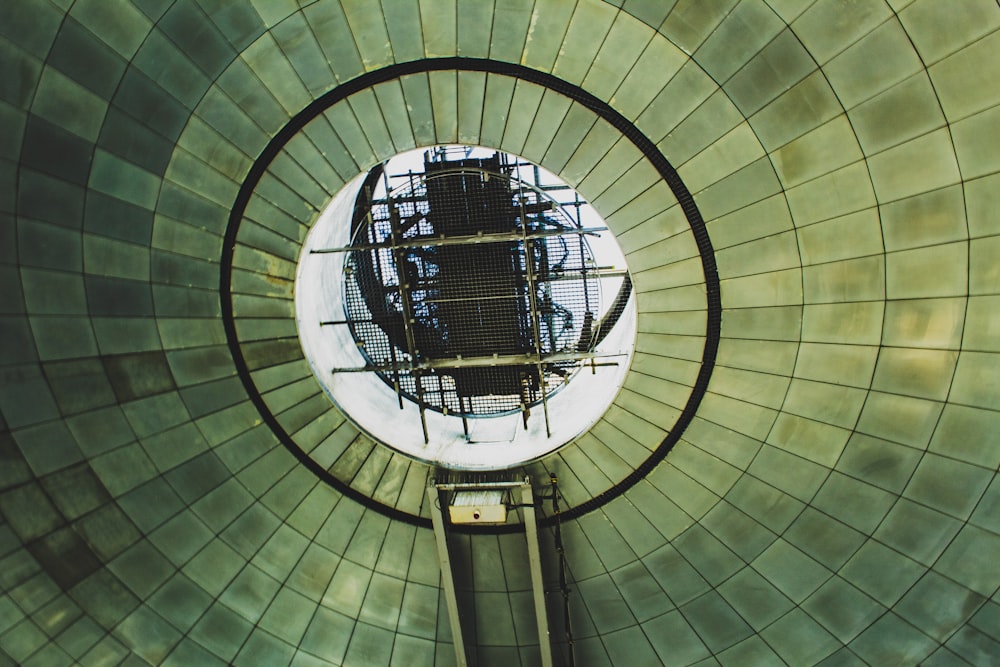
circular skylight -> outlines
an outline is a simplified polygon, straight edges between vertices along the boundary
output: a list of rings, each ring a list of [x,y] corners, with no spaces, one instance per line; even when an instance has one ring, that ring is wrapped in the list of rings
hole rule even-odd
[[[511,155],[469,146],[445,146],[402,154],[349,183],[326,209],[308,237],[300,259],[295,290],[297,319],[304,352],[326,393],[356,425],[377,441],[415,458],[446,467],[464,469],[503,469],[543,456],[585,432],[600,418],[619,390],[630,360],[635,334],[634,297],[622,253],[596,213],[573,189],[536,165]]]

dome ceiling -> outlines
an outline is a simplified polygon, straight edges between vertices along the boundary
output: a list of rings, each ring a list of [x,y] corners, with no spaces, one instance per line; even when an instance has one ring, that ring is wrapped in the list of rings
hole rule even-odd
[[[638,300],[636,352],[619,396],[591,430],[568,447],[524,467],[541,494],[554,473],[565,502],[559,527],[571,591],[567,610],[555,592],[547,601],[557,663],[630,664],[985,664],[1000,655],[997,554],[1000,550],[1000,379],[1000,178],[1000,9],[995,2],[776,0],[658,2],[417,0],[283,2],[19,0],[0,6],[0,108],[5,128],[0,148],[0,332],[0,664],[452,664],[455,658],[424,488],[435,471],[364,437],[329,401],[302,355],[296,331],[293,288],[299,251],[320,212],[343,186],[397,152],[444,143],[481,145],[524,156],[570,182],[606,220],[625,252]],[[535,665],[539,660],[524,536],[516,531],[481,531],[450,536],[472,665]],[[557,581],[556,516],[547,500],[540,509],[543,567]]]

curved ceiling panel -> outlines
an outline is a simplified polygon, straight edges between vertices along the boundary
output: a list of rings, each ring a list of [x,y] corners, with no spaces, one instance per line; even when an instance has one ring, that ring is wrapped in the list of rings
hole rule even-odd
[[[297,339],[291,275],[309,229],[342,181],[334,176],[334,187],[320,185],[309,173],[322,172],[338,156],[359,165],[345,175],[350,182],[419,140],[411,134],[392,142],[386,126],[394,121],[362,122],[362,118],[393,119],[400,128],[408,125],[401,106],[380,102],[376,91],[389,85],[400,89],[411,106],[425,99],[432,108],[471,105],[481,109],[490,86],[513,90],[511,108],[521,99],[530,100],[524,110],[507,112],[524,126],[518,135],[509,125],[496,147],[515,153],[533,152],[539,164],[574,182],[619,237],[632,270],[639,302],[640,354],[650,354],[647,335],[657,335],[652,358],[640,357],[637,372],[626,377],[624,390],[601,421],[574,443],[525,467],[537,485],[546,485],[552,473],[563,479],[564,512],[573,517],[621,494],[645,475],[673,446],[696,411],[712,372],[719,336],[719,288],[714,255],[703,221],[682,180],[648,138],[606,104],[560,79],[510,64],[465,57],[380,68],[333,90],[291,120],[268,145],[243,182],[227,226],[221,261],[223,318],[237,371],[265,422],[298,459],[335,488],[396,518],[430,526],[423,490],[435,470],[363,435],[327,400],[302,357]],[[603,149],[585,153],[566,147],[558,134],[530,151],[524,137],[544,126],[542,101],[547,96],[558,120],[574,116],[584,133],[605,136]],[[466,127],[459,122],[455,133],[442,135],[437,123],[429,144],[463,141],[491,145],[479,115]],[[665,337],[657,321],[693,315],[689,335],[679,339]],[[655,358],[686,358],[694,371],[683,378],[660,367]],[[669,401],[652,399],[646,385],[670,381],[676,388]],[[599,483],[573,486],[573,481],[588,474]],[[572,157],[563,165],[548,156],[561,153]],[[284,384],[274,388],[271,376],[280,371]],[[654,249],[644,240],[656,224]],[[674,227],[667,235],[659,221],[667,218]],[[478,82],[463,92],[462,81]],[[309,169],[309,157],[320,164]]]
[[[455,657],[424,488],[432,471],[361,437],[324,396],[298,348],[291,291],[299,249],[318,212],[345,183],[395,152],[442,142],[481,144],[526,156],[570,181],[604,215],[626,252],[638,294],[639,335],[625,387],[606,416],[575,444],[528,467],[537,484],[556,474],[567,504],[582,508],[557,524],[548,502],[541,544],[546,580],[559,580],[558,526],[571,590],[566,608],[556,592],[547,601],[557,664],[672,664],[986,664],[1000,655],[998,429],[1000,425],[1000,195],[1000,9],[995,2],[773,0],[661,2],[417,0],[283,2],[18,0],[0,5],[0,189],[0,516],[0,664],[453,664]],[[479,665],[538,664],[539,650],[523,534],[456,533],[450,539],[471,661]],[[347,93],[269,158],[235,236],[226,237],[239,192],[275,137],[316,100],[337,90]],[[252,398],[226,335],[226,283],[242,357],[268,413],[341,484],[328,484],[293,456]],[[537,83],[546,76],[593,95],[637,131],[626,131],[564,91]],[[717,266],[721,312],[716,354],[704,356],[712,326],[709,266]],[[670,162],[694,200],[679,202],[655,160]],[[434,69],[424,61],[441,57],[487,61],[490,67]],[[712,252],[706,261],[688,215],[699,211]],[[701,376],[706,383],[685,424],[677,425]],[[404,70],[371,86],[357,83],[392,66]],[[656,466],[642,464],[668,439],[673,447]]]

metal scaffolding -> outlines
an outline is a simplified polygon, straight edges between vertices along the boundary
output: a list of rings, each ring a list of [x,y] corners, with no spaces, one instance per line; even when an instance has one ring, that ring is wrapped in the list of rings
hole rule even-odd
[[[350,246],[313,250],[344,256],[345,318],[322,323],[348,326],[366,363],[354,367],[330,369],[333,373],[374,372],[395,390],[402,408],[404,398],[418,404],[425,443],[428,439],[426,413],[428,409],[460,417],[468,439],[468,418],[521,413],[526,429],[532,408],[540,404],[550,434],[548,401],[582,366],[599,364],[596,346],[621,314],[632,288],[626,272],[598,265],[586,239],[607,229],[583,226],[578,212],[583,202],[574,194],[573,202],[564,207],[549,195],[558,187],[540,183],[537,168],[499,152],[482,158],[440,147],[424,154],[423,171],[391,176],[381,166],[372,171],[356,205]],[[619,298],[601,321],[601,281],[610,278],[624,279]],[[517,178],[526,165],[535,176],[534,184]]]

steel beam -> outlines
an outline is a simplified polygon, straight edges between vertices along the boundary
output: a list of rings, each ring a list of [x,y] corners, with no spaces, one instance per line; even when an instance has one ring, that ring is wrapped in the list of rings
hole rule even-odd
[[[590,352],[561,352],[539,356],[534,354],[518,354],[440,359],[431,359],[414,364],[404,362],[396,364],[370,364],[365,366],[330,369],[332,373],[385,371],[399,370],[406,371],[445,368],[465,368],[511,366],[545,364],[568,361],[587,361],[596,359],[626,356],[626,351],[602,353]]]
[[[521,241],[527,239],[540,239],[559,236],[580,235],[593,235],[607,231],[607,227],[590,227],[586,228],[569,228],[539,231],[525,235],[520,231],[488,233],[480,233],[476,235],[468,235],[445,237],[404,237],[395,242],[391,241],[387,242],[363,244],[310,250],[310,254],[330,254],[396,248],[400,249],[460,245],[473,245],[498,242]]]
[[[454,579],[445,530],[445,520],[440,506],[441,498],[438,488],[433,483],[427,489],[427,495],[437,547],[443,585],[456,659],[457,667],[467,667],[468,661],[465,647]]]
[[[533,490],[528,481],[522,486],[521,495],[521,506],[524,511],[524,519],[529,559],[529,565],[537,626],[542,667],[553,667],[553,658],[546,607],[544,585],[541,566],[541,558],[535,510]]]

